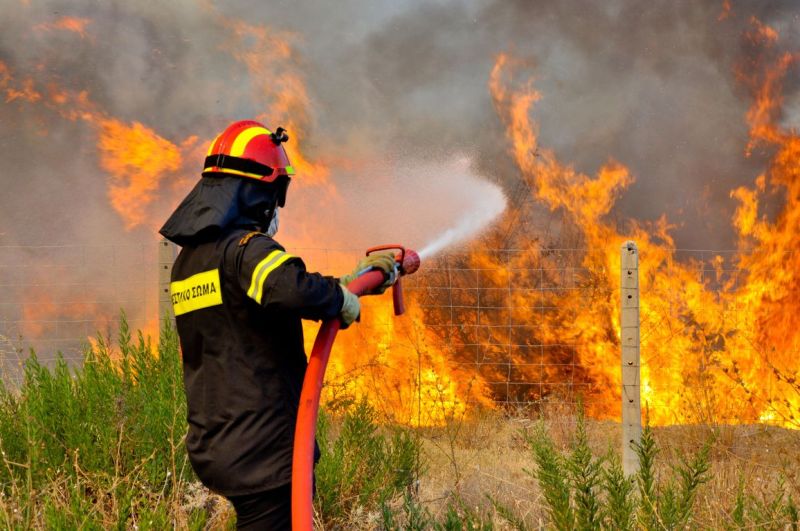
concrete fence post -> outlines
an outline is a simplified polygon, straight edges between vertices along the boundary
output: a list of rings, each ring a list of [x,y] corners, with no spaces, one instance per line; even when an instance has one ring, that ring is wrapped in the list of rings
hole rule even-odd
[[[633,475],[639,470],[638,458],[631,444],[641,442],[642,425],[641,420],[640,375],[640,341],[638,251],[635,241],[627,241],[621,247],[621,350],[622,398],[622,459],[623,469],[626,475]]]
[[[165,239],[159,240],[158,264],[159,272],[158,276],[159,282],[159,297],[158,301],[159,323],[159,329],[163,326],[164,320],[168,318],[174,321],[174,314],[170,291],[170,282],[173,263],[177,255],[177,247],[171,242]]]

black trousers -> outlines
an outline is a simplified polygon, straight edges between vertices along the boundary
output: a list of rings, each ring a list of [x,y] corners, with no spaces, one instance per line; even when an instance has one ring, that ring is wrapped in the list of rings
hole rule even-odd
[[[240,496],[228,497],[235,509],[237,516],[237,530],[254,531],[258,530],[273,531],[291,530],[291,483],[280,487],[259,493]]]

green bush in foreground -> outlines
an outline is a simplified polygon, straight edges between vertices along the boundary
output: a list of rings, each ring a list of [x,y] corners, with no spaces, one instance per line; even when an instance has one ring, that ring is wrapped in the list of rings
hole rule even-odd
[[[316,468],[316,503],[326,527],[335,525],[344,526],[368,518],[371,512],[377,518],[379,506],[412,486],[419,458],[419,444],[408,429],[394,428],[387,436],[379,431],[375,410],[363,400],[346,411],[343,416],[337,439],[332,440],[330,418],[322,412],[318,428],[318,440],[321,452],[321,459]]]
[[[153,355],[150,343],[140,333],[134,342],[123,315],[117,349],[112,349],[108,340],[99,337],[95,347],[86,347],[83,366],[71,370],[60,355],[53,369],[41,365],[33,351],[25,366],[25,380],[18,391],[0,388],[0,448],[3,460],[0,477],[3,499],[0,525],[27,528],[35,524],[51,528],[89,527],[94,528],[124,527],[133,523],[142,528],[160,528],[171,519],[172,506],[179,502],[183,484],[194,479],[183,445],[186,424],[185,404],[177,339],[174,330],[167,327],[160,339],[158,355]]]
[[[155,355],[151,343],[138,333],[134,341],[123,315],[116,347],[102,337],[86,351],[83,365],[71,369],[62,358],[51,369],[40,364],[33,352],[26,363],[24,383],[13,391],[0,386],[0,529],[178,529],[232,528],[236,520],[227,502],[200,487],[189,465],[183,441],[187,426],[180,355],[175,330],[165,326]],[[419,501],[415,488],[421,472],[419,440],[409,428],[380,426],[374,410],[365,403],[357,403],[335,416],[321,413],[318,433],[322,456],[317,468],[316,519],[328,529],[442,530],[489,530],[500,519],[519,531],[541,525],[537,514],[521,516],[490,496],[481,507],[452,493],[436,506]],[[701,527],[695,504],[700,489],[709,477],[710,441],[697,452],[672,466],[657,466],[659,451],[652,430],[647,426],[637,450],[641,469],[634,478],[626,478],[615,451],[596,458],[591,451],[582,413],[570,449],[560,451],[542,424],[528,439],[535,467],[530,473],[539,485],[549,529],[684,529]],[[798,505],[781,483],[761,492],[747,492],[742,479],[735,501],[727,512],[727,529],[797,529],[800,522]]]
[[[169,325],[164,327],[156,354],[140,332],[134,342],[123,314],[116,347],[104,337],[85,349],[83,364],[71,369],[60,356],[52,369],[41,364],[33,352],[25,364],[25,380],[17,391],[0,387],[0,528],[97,529],[155,529],[176,528],[233,527],[233,510],[224,510],[221,518],[209,523],[222,500],[199,490],[185,450],[186,408],[177,335]],[[401,498],[414,481],[419,461],[419,444],[407,428],[379,429],[374,410],[364,402],[350,408],[338,419],[321,413],[318,434],[323,457],[317,467],[317,508],[320,520],[330,526],[380,521],[386,501]]]
[[[624,475],[619,459],[612,452],[607,458],[594,458],[590,450],[583,414],[579,410],[576,432],[570,453],[563,454],[557,451],[553,442],[541,427],[529,440],[533,451],[536,468],[532,473],[543,491],[552,527],[559,530],[628,529],[683,529],[692,524],[692,508],[698,488],[708,480],[710,440],[706,442],[699,452],[673,469],[671,476],[660,482],[656,482],[655,461],[658,451],[651,427],[646,426],[636,452],[639,458],[640,470],[635,476],[629,478]]]
[[[544,498],[550,528],[560,530],[630,530],[634,529],[661,530],[694,529],[698,527],[693,510],[699,488],[710,479],[710,455],[713,439],[709,438],[696,454],[683,458],[659,477],[656,468],[659,451],[652,428],[647,424],[644,428],[641,441],[635,448],[639,463],[639,471],[633,477],[625,477],[618,455],[611,450],[606,457],[592,457],[583,414],[579,409],[575,435],[569,452],[560,452],[542,424],[528,438],[536,467],[530,473],[538,482]],[[730,513],[730,529],[797,529],[799,523],[797,506],[790,497],[785,498],[783,485],[779,484],[774,493],[765,493],[761,499],[744,495],[743,480],[735,504]],[[524,529],[524,525],[500,512],[515,528]]]

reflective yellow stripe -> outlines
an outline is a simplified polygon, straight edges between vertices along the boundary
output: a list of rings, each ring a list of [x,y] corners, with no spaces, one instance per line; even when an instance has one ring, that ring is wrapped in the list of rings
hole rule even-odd
[[[170,286],[171,296],[175,315],[179,316],[189,312],[222,304],[221,284],[218,268],[196,274],[184,280],[172,282]]]
[[[295,171],[292,165],[287,165],[285,169],[285,170],[288,175],[292,175],[296,172]]]
[[[295,257],[294,256],[279,250],[275,250],[260,262],[256,266],[253,272],[250,286],[247,293],[249,297],[255,300],[258,304],[262,304],[263,290],[266,279],[272,271],[288,260]]]
[[[260,262],[256,266],[252,274],[250,286],[247,293],[248,296],[260,303],[261,296],[257,289],[258,285],[258,278],[261,271],[273,263],[276,258],[284,252],[279,250],[275,250],[270,253]]]
[[[248,143],[255,137],[259,135],[271,135],[270,131],[262,127],[255,126],[246,129],[237,136],[231,148],[230,154],[231,156],[240,157],[243,155]]]

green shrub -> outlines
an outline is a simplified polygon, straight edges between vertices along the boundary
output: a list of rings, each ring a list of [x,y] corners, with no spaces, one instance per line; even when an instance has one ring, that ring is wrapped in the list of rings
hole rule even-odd
[[[800,515],[798,508],[791,495],[787,495],[786,490],[785,480],[781,479],[773,488],[764,490],[757,495],[746,493],[744,488],[745,482],[744,474],[741,474],[739,484],[733,508],[730,512],[730,522],[726,528],[731,529],[756,529],[779,530],[790,529],[794,531],[800,528]]]
[[[541,423],[533,435],[528,437],[536,467],[530,472],[537,481],[542,491],[551,527],[558,530],[631,529],[637,527],[645,529],[683,529],[692,525],[692,509],[699,487],[708,480],[711,440],[707,441],[697,453],[672,467],[670,476],[661,481],[656,478],[656,458],[659,452],[652,430],[648,424],[643,431],[641,442],[636,447],[640,468],[634,478],[626,478],[618,458],[612,451],[608,456],[595,458],[590,450],[583,413],[579,410],[575,435],[569,452],[559,452]]]
[[[318,428],[318,437],[321,453],[321,458],[316,468],[316,502],[319,513],[326,526],[345,525],[359,519],[372,516],[377,519],[384,503],[412,486],[419,461],[419,444],[408,429],[392,428],[387,435],[379,429],[375,410],[363,400],[344,412],[338,437],[332,439],[331,418],[321,412]]]
[[[157,354],[140,332],[134,339],[123,314],[116,346],[103,336],[85,348],[83,364],[72,369],[60,355],[51,369],[40,363],[33,351],[25,365],[25,380],[14,392],[0,385],[0,527],[26,529],[32,527],[101,529],[118,528],[160,529],[174,526],[201,529],[209,519],[208,509],[185,503],[189,484],[196,481],[185,450],[186,407],[178,342],[175,330],[167,323],[160,338]],[[379,428],[374,410],[363,402],[352,407],[342,417],[336,438],[330,418],[321,413],[319,435],[323,456],[317,468],[317,505],[323,521],[332,524],[372,513],[375,522],[379,521],[383,501],[398,497],[414,483],[419,467],[419,444],[407,428]],[[214,523],[231,526],[231,518]]]
[[[388,531],[488,531],[494,528],[489,514],[481,514],[469,508],[457,497],[450,499],[444,510],[444,514],[441,519],[437,520],[426,507],[420,504],[410,492],[406,491],[403,496],[402,503],[399,509],[392,510],[384,503],[382,509],[382,529]]]
[[[603,470],[602,488],[605,493],[605,499],[606,503],[602,518],[606,527],[623,531],[635,529],[635,521],[636,501],[633,495],[635,484],[634,479],[625,476],[618,454],[613,451],[609,451],[605,461],[607,465]]]
[[[4,459],[0,471],[0,491],[3,495],[0,523],[6,527],[30,527],[37,523],[49,528],[104,528],[124,525],[126,521],[140,522],[139,527],[161,526],[182,491],[182,485],[194,479],[183,444],[186,422],[180,355],[175,331],[169,326],[164,327],[157,355],[140,332],[133,342],[124,314],[121,319],[117,351],[111,348],[109,340],[99,337],[95,345],[85,347],[83,365],[72,370],[60,354],[52,370],[41,364],[33,351],[25,364],[25,379],[19,390],[12,391],[0,386],[0,450]]]
[[[543,423],[540,423],[534,435],[528,439],[531,445],[536,466],[534,470],[529,472],[538,482],[543,494],[548,515],[553,528],[559,530],[570,530],[575,528],[575,516],[572,501],[572,489],[569,483],[569,475],[566,457],[557,450],[553,441],[547,434]]]

